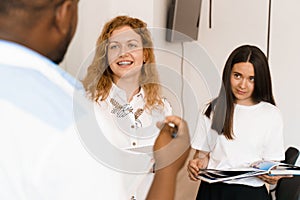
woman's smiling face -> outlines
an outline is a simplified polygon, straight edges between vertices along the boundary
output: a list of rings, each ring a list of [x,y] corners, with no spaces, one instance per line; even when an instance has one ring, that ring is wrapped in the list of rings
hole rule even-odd
[[[131,27],[127,26],[123,26],[113,31],[108,43],[107,52],[107,56],[109,65],[114,74],[113,78],[115,83],[122,77],[128,77],[135,76],[139,77],[144,60],[143,45],[142,41],[141,36],[136,33]]]

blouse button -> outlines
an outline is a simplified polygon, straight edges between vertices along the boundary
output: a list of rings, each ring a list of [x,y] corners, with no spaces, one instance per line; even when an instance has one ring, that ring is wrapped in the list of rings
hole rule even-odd
[[[136,142],[132,142],[132,145],[135,146],[136,144]]]
[[[135,128],[135,126],[133,125],[131,125],[131,128]]]

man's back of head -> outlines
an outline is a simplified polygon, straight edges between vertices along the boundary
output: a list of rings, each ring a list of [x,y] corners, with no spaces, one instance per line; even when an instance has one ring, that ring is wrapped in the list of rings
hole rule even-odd
[[[56,63],[61,62],[67,50],[69,44],[74,35],[77,23],[77,8],[78,0],[0,0],[0,39],[12,41],[30,48],[47,57]]]

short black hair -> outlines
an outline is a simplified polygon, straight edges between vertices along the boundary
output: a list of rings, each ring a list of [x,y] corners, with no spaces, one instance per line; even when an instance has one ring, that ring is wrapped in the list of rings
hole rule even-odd
[[[35,25],[35,23],[39,21],[41,18],[45,9],[47,9],[55,6],[59,2],[63,2],[66,0],[0,0],[0,17],[9,19],[11,23],[12,24],[16,24],[21,25],[25,27],[30,28]]]
[[[52,4],[53,1],[51,0],[1,0],[0,3],[0,13],[3,14],[7,14],[12,11],[17,10],[37,11],[41,10],[47,7]]]

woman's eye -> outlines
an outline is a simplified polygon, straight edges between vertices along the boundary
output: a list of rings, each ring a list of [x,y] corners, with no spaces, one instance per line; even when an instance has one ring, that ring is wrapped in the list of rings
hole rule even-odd
[[[129,48],[134,49],[132,48],[137,48],[138,46],[138,45],[133,43],[129,43],[128,46]]]
[[[241,77],[240,74],[235,73],[234,76],[237,80],[238,79]]]
[[[111,50],[120,48],[119,47],[119,45],[115,44],[111,44],[110,46],[109,44],[109,49]]]
[[[250,77],[249,80],[252,82],[254,82],[255,78],[254,77]]]

